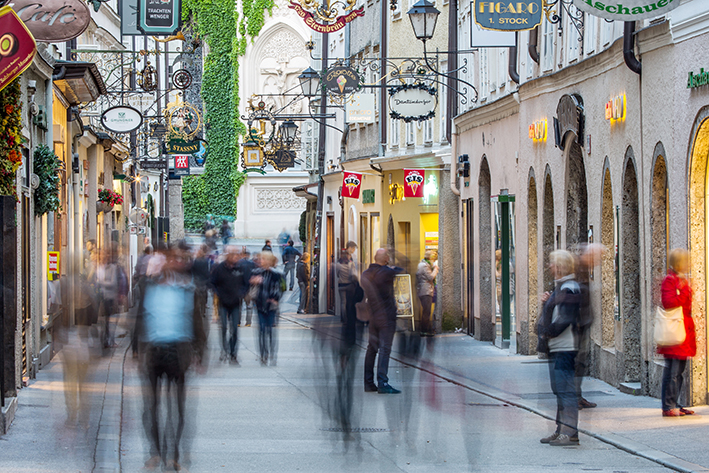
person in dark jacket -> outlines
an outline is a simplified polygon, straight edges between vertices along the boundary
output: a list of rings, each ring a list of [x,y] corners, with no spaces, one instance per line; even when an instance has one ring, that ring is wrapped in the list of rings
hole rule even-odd
[[[252,322],[253,302],[247,299],[247,295],[250,285],[250,280],[254,271],[256,268],[256,264],[250,257],[250,253],[246,247],[243,247],[238,265],[243,274],[244,284],[242,287],[242,292],[241,297],[244,302],[245,308],[245,326],[250,327]]]
[[[272,252],[271,240],[267,240],[269,239],[265,240],[265,243],[262,249],[262,252],[267,252],[265,251]]]
[[[276,340],[273,334],[273,329],[277,316],[280,299],[284,291],[285,283],[283,276],[274,270],[278,260],[272,252],[264,252],[259,256],[260,268],[255,270],[250,283],[258,286],[258,294],[254,302],[258,311],[259,323],[259,346],[262,366],[270,361],[271,365],[276,365]]]
[[[681,249],[675,249],[670,252],[668,260],[669,266],[668,273],[661,285],[662,305],[667,310],[682,307],[686,337],[684,343],[674,346],[658,347],[658,353],[663,355],[666,360],[662,380],[662,409],[664,417],[676,417],[694,414],[694,411],[682,407],[678,402],[683,383],[683,376],[687,363],[687,359],[695,356],[697,351],[695,325],[691,314],[692,302],[692,289],[686,275],[689,270],[689,254],[687,250]]]
[[[289,290],[292,291],[294,286],[295,276],[295,270],[296,262],[297,258],[301,256],[301,254],[298,250],[294,248],[294,244],[293,240],[288,240],[287,246],[284,248],[282,257],[285,268],[284,273],[284,278],[288,281],[288,276],[290,273],[290,281]]]
[[[197,251],[192,265],[191,272],[194,279],[195,289],[195,309],[200,317],[204,320],[206,331],[209,326],[209,318],[207,314],[208,290],[211,277],[211,268],[210,249],[206,244],[202,244]]]
[[[556,431],[548,437],[543,438],[540,442],[554,446],[578,445],[578,403],[575,379],[575,360],[579,347],[578,333],[581,290],[574,273],[575,261],[572,254],[564,250],[558,250],[551,253],[549,267],[555,278],[555,289],[551,294],[545,293],[542,298],[544,305],[542,315],[538,323],[538,334],[544,341],[551,359],[549,364],[551,387],[557,399]]]
[[[375,253],[374,262],[362,275],[362,286],[370,307],[371,317],[369,323],[369,340],[365,358],[364,377],[365,392],[377,392],[383,394],[397,394],[401,392],[389,385],[387,373],[392,344],[395,332],[397,311],[393,284],[395,275],[404,272],[402,268],[388,266],[390,258],[387,249],[381,248]],[[379,358],[377,366],[377,385],[374,381],[374,364],[378,354]]]
[[[296,275],[300,290],[300,296],[299,307],[297,313],[300,314],[304,314],[307,307],[309,295],[310,265],[310,255],[308,252],[304,252],[297,264]]]
[[[243,269],[238,264],[240,256],[234,247],[228,247],[225,260],[213,268],[211,276],[211,284],[219,299],[219,313],[221,325],[222,341],[223,352],[221,358],[224,361],[228,359],[234,364],[238,364],[237,355],[237,332],[240,319],[240,313],[243,295],[248,282],[244,278]]]

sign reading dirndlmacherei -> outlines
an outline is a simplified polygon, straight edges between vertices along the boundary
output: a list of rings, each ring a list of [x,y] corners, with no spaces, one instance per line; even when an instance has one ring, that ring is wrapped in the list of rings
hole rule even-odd
[[[437,90],[434,88],[422,83],[417,83],[413,84],[405,84],[395,87],[389,89],[389,95],[390,117],[394,119],[400,119],[406,122],[417,121],[424,121],[434,117],[437,104]]]

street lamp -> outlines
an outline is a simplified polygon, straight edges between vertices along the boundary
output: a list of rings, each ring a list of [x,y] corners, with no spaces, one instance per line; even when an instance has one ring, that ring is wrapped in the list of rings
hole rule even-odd
[[[432,39],[436,26],[437,18],[440,13],[430,1],[426,0],[418,0],[407,13],[411,22],[415,35],[419,40],[426,41]]]
[[[304,96],[309,98],[314,97],[317,93],[317,89],[320,78],[318,72],[309,67],[302,72],[298,77]]]
[[[292,145],[295,140],[298,129],[297,125],[291,120],[285,120],[282,124],[280,128],[281,135],[285,140],[286,144]]]

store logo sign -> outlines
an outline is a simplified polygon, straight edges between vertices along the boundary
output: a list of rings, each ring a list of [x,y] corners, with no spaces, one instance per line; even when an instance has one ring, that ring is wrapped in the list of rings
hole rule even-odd
[[[688,76],[687,87],[688,89],[697,88],[704,86],[709,84],[709,72],[705,72],[705,71],[702,67],[699,72],[700,73],[696,74],[690,71]]]
[[[359,199],[360,195],[360,191],[362,180],[362,173],[346,172],[343,175],[342,196],[348,198]]]
[[[424,198],[424,192],[425,170],[421,169],[405,169],[404,174],[405,188],[404,197],[409,198]]]
[[[615,97],[608,101],[605,106],[605,119],[610,121],[612,125],[619,122],[624,121],[626,116],[626,97],[624,93]]]
[[[137,129],[142,125],[143,119],[141,112],[129,106],[118,106],[107,109],[101,116],[101,122],[104,127],[110,131],[117,133],[128,133]]]
[[[533,140],[534,143],[542,143],[546,142],[548,134],[548,124],[547,119],[540,119],[529,125],[529,139]]]
[[[50,42],[65,42],[80,36],[88,27],[91,20],[90,11],[85,1],[79,0],[45,0],[41,1],[23,0],[14,0],[9,4],[17,13],[37,41]]]
[[[389,89],[390,99],[389,98],[390,111],[390,117],[394,119],[400,119],[406,122],[417,121],[424,121],[434,117],[437,104],[437,93],[436,89],[429,87],[424,84],[406,84]]]
[[[161,35],[171,35],[176,33],[180,26],[181,10],[181,0],[139,0],[138,27],[144,34]]]
[[[529,30],[534,28],[541,23],[542,17],[542,0],[512,1],[476,1],[474,9],[475,21],[481,28],[500,31],[520,31]]]

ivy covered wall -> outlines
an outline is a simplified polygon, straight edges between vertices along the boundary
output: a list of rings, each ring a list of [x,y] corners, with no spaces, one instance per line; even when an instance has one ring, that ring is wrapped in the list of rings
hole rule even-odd
[[[187,230],[200,230],[206,214],[236,216],[236,200],[239,189],[245,180],[245,175],[238,170],[239,152],[238,136],[245,132],[245,127],[239,118],[239,60],[245,53],[248,41],[258,35],[264,23],[266,10],[272,11],[274,0],[243,0],[241,19],[234,0],[184,0],[183,5],[183,22],[190,22],[201,39],[207,42],[209,52],[204,60],[201,94],[204,103],[206,130],[206,139],[210,146],[204,174],[183,178],[183,197],[185,226]]]

